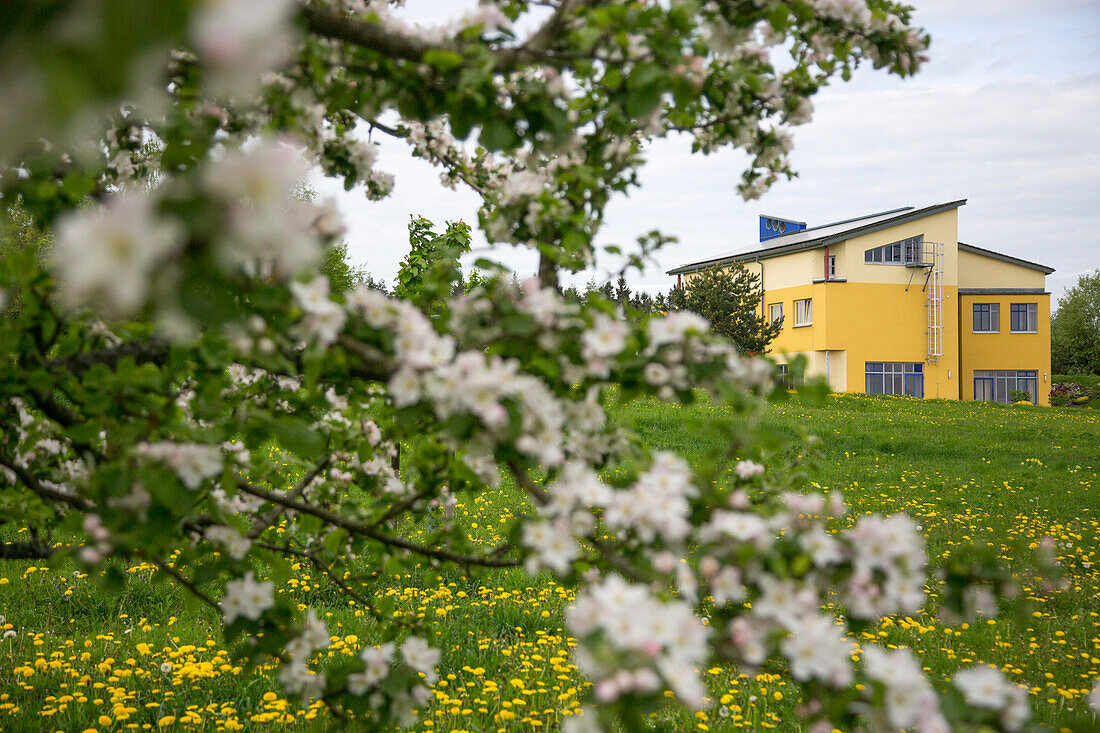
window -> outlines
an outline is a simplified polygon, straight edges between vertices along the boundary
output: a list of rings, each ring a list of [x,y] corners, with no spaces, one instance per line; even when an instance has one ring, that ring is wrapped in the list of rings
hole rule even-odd
[[[829,255],[827,264],[828,278],[832,279],[836,277],[836,255]]]
[[[996,333],[1000,331],[999,309],[999,304],[995,303],[975,303],[973,306],[973,332],[978,333],[985,332]]]
[[[806,326],[812,324],[812,299],[795,300],[795,326]]]
[[[923,383],[923,363],[917,363],[865,362],[865,393],[872,394],[906,395],[920,398],[924,398]]]
[[[865,251],[865,263],[878,264],[921,264],[923,257],[923,234],[911,238],[874,248]]]
[[[1033,405],[1037,402],[1038,391],[1037,370],[975,370],[974,375],[974,401],[989,401],[1007,404],[1013,401],[1010,393],[1015,390],[1027,392]]]
[[[1035,333],[1038,331],[1037,324],[1037,303],[1012,303],[1010,307],[1010,331],[1020,333]]]
[[[774,303],[769,305],[769,319],[772,324],[782,324],[784,315],[783,312],[783,303]]]
[[[789,364],[777,364],[776,383],[787,389],[794,389],[798,384],[800,380],[791,373]]]

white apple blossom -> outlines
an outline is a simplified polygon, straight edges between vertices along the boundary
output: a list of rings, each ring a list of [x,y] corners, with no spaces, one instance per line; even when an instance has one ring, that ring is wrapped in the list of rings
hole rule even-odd
[[[990,665],[977,665],[956,673],[954,680],[955,684],[971,705],[999,710],[1009,702],[1009,696],[1010,684],[1001,671]]]
[[[401,653],[404,660],[411,668],[424,674],[427,681],[432,684],[436,678],[436,673],[435,669],[439,662],[441,655],[440,650],[429,646],[425,640],[416,636],[409,636],[401,646]]]
[[[186,487],[193,490],[198,488],[205,479],[212,478],[220,474],[223,468],[223,456],[220,446],[191,443],[176,443],[164,441],[156,443],[140,443],[135,448],[135,455],[161,460],[173,470]]]
[[[251,572],[247,572],[244,577],[227,582],[221,604],[224,622],[231,625],[238,617],[242,617],[253,620],[258,620],[264,612],[274,606],[273,594],[275,585],[270,581],[257,581]]]
[[[595,318],[592,327],[582,335],[582,345],[586,358],[596,358],[616,356],[624,349],[627,330],[626,324],[620,320],[614,319],[600,312]]]
[[[241,560],[247,555],[253,542],[231,527],[220,525],[215,525],[205,529],[204,536],[209,541],[224,546],[229,556],[236,560]]]
[[[56,245],[50,253],[60,281],[62,298],[68,307],[94,305],[104,315],[122,317],[136,313],[146,303],[154,276],[167,260],[183,246],[183,230],[179,225],[156,212],[154,199],[145,192],[128,192],[112,197],[104,207],[65,215],[54,228]]]

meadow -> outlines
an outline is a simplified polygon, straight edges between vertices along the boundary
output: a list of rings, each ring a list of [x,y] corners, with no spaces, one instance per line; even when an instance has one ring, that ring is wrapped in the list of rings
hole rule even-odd
[[[1048,723],[1065,714],[1087,714],[1087,695],[1100,671],[1100,411],[837,395],[815,404],[796,399],[770,407],[763,424],[782,438],[816,435],[823,441],[819,454],[802,456],[817,485],[843,491],[855,514],[907,512],[923,527],[931,558],[944,558],[962,543],[983,542],[1013,567],[1046,536],[1054,539],[1066,582],[1058,587],[1021,580],[1021,614],[1008,613],[976,623],[945,622],[930,615],[888,619],[862,637],[916,650],[939,685],[959,666],[988,661],[1030,688],[1037,718]],[[0,710],[0,731],[203,730],[315,730],[332,722],[320,704],[304,708],[279,694],[266,669],[243,670],[228,657],[213,613],[188,601],[178,589],[150,583],[151,567],[131,567],[128,592],[113,597],[73,565],[0,561]],[[573,596],[546,577],[535,581],[516,571],[468,578],[423,567],[416,575],[386,577],[384,591],[399,612],[431,624],[444,653],[432,699],[411,731],[554,731],[562,718],[576,713],[586,684],[570,660],[571,641],[562,631],[562,611]],[[749,676],[720,665],[706,671],[714,703],[697,715],[668,711],[677,730],[798,729],[792,721],[799,691],[780,669],[767,668]],[[683,408],[642,401],[618,408],[618,415],[654,446],[677,451],[691,461],[703,455],[711,436],[689,428],[725,415],[723,408],[706,404]],[[334,637],[328,655],[351,654],[375,640],[364,612],[302,565],[298,580],[277,591],[318,609]],[[523,500],[504,487],[455,509],[472,536],[489,543]]]

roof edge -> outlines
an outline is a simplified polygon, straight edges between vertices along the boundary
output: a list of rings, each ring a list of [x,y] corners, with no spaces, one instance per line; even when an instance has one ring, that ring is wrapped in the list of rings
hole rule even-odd
[[[728,263],[770,258],[815,248],[846,240],[853,237],[877,231],[960,207],[966,204],[967,198],[915,210],[908,208],[898,210],[906,212],[895,217],[871,224],[860,226],[832,235],[793,244],[781,245],[690,263],[665,271],[669,275],[678,275]]]
[[[1047,275],[1052,274],[1056,270],[1050,267],[997,252],[965,243],[961,241],[957,243],[960,250],[988,257],[1009,263],[1040,271]]]
[[[960,287],[958,290],[958,295],[1050,295],[1050,292],[1043,288],[964,288]]]

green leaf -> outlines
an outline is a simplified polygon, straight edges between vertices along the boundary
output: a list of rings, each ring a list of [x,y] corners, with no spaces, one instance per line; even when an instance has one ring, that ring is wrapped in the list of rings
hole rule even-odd
[[[483,125],[479,139],[480,143],[489,150],[505,150],[515,147],[520,141],[511,122],[499,116],[489,119]]]
[[[429,49],[423,56],[423,62],[439,71],[444,72],[452,70],[462,65],[463,57],[456,52],[448,50],[438,49]]]

